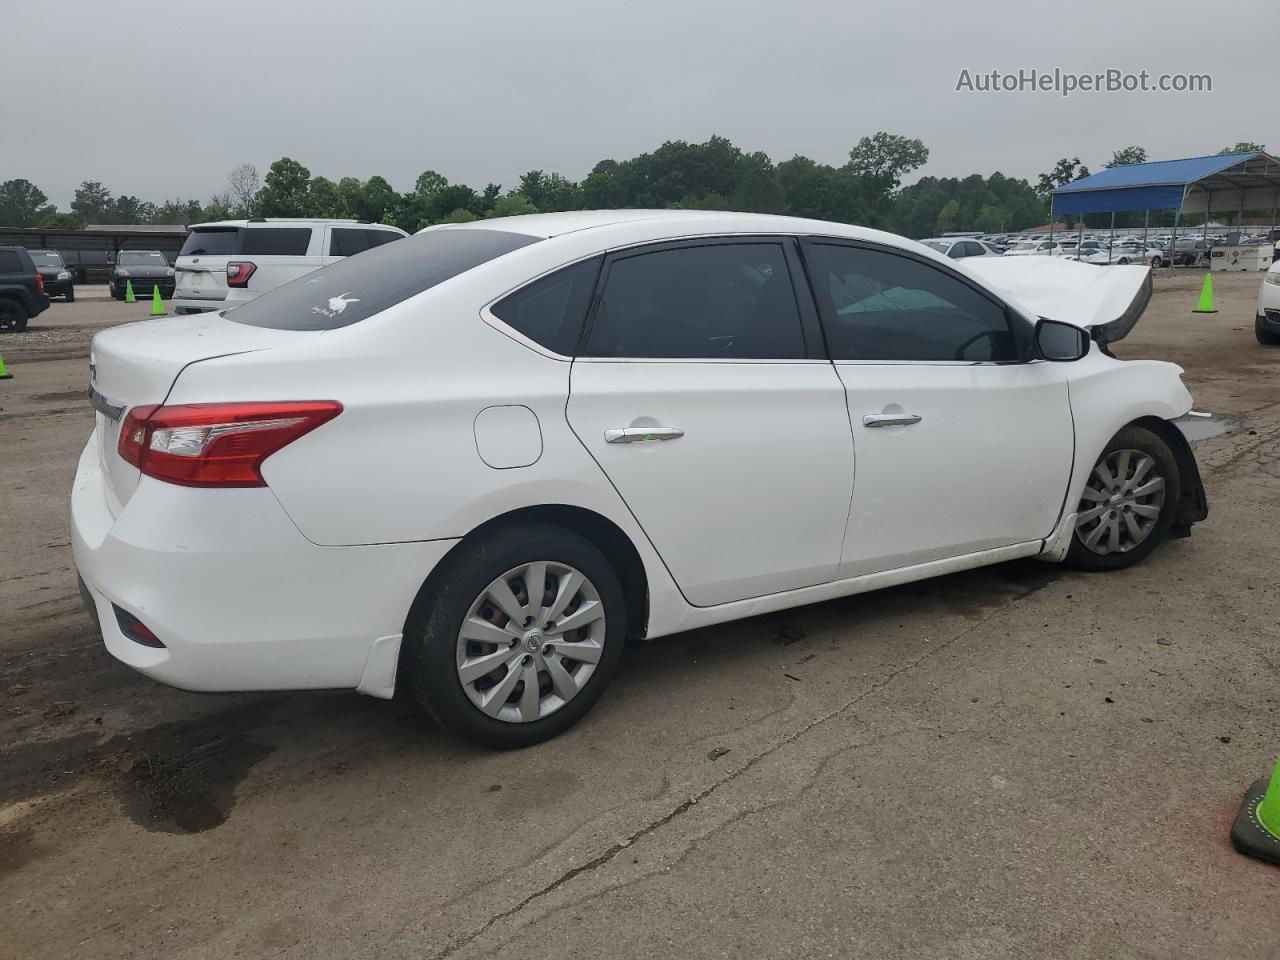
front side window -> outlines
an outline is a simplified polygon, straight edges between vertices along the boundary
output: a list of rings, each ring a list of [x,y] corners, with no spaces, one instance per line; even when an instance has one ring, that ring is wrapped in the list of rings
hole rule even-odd
[[[743,242],[679,247],[618,258],[609,267],[601,299],[594,317],[585,355],[595,357],[725,359],[798,359],[807,356],[794,290],[783,247],[777,242]]]
[[[564,356],[572,356],[576,349],[594,289],[602,258],[597,257],[552,273],[509,295],[492,306],[491,312],[514,330],[551,351]]]
[[[905,256],[868,248],[819,243],[808,248],[812,282],[822,313],[832,360],[1013,362],[1019,358],[1019,349],[1005,309],[959,278],[933,266]]]

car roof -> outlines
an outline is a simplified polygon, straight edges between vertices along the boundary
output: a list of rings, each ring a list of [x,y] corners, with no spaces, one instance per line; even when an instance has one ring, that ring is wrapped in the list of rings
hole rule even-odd
[[[900,236],[849,224],[777,215],[716,211],[660,210],[607,210],[536,214],[473,221],[461,224],[437,224],[424,230],[461,229],[501,230],[547,239],[571,233],[630,224],[643,224],[655,233],[669,232],[673,237],[695,236],[701,233],[763,233],[835,236],[873,241],[900,246],[914,242]]]
[[[204,222],[191,225],[191,230],[210,227],[234,227],[238,228],[286,225],[308,226],[323,225],[355,225],[365,227],[384,229],[399,232],[399,228],[385,224],[366,222],[350,218],[256,218],[254,219],[233,219]]]

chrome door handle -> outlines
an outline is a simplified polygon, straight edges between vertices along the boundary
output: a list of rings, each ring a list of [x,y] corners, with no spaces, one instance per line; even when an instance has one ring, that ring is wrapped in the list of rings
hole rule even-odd
[[[684,435],[684,431],[678,428],[658,426],[649,428],[641,427],[615,428],[606,430],[604,435],[607,443],[628,443],[677,439]]]
[[[862,418],[865,427],[878,428],[890,426],[902,426],[911,425],[921,422],[922,416],[911,414],[869,414]]]

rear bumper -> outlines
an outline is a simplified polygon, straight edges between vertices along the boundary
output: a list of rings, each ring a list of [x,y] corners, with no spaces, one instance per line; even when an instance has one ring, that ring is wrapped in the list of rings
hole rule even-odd
[[[129,666],[165,684],[196,691],[231,691],[344,688],[389,697],[394,689],[395,667],[404,620],[422,581],[456,541],[350,547],[319,547],[302,537],[269,489],[195,490],[145,478],[117,517],[111,514],[94,435],[81,456],[72,493],[72,546],[87,603],[95,613],[108,651]],[[117,621],[116,608],[139,619],[164,643],[163,648],[146,646],[127,637]]]

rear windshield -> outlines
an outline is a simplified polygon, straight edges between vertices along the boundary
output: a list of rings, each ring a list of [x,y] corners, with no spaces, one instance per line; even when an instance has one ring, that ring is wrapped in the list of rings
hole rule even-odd
[[[240,229],[235,227],[195,228],[183,244],[178,256],[221,255],[234,255],[238,252]]]
[[[219,227],[197,228],[188,236],[180,252],[180,256],[220,255],[233,256],[305,256],[311,240],[311,227],[241,227]]]
[[[63,260],[57,252],[45,251],[29,251],[32,260],[37,267],[41,266],[48,267],[60,267],[64,265]]]
[[[227,320],[265,328],[292,330],[328,330],[354,324],[470,269],[537,241],[536,237],[502,231],[446,228],[427,232],[365,251],[299,278],[225,313]]]

